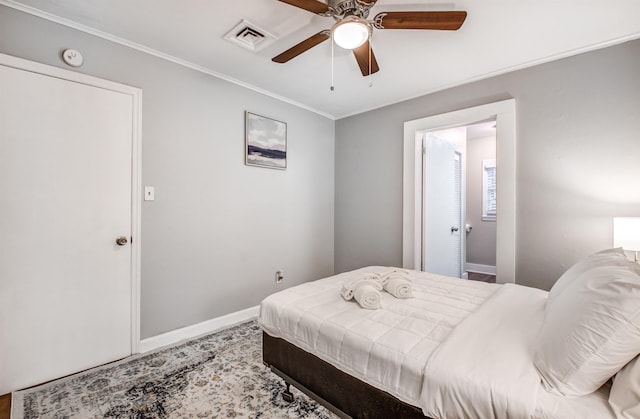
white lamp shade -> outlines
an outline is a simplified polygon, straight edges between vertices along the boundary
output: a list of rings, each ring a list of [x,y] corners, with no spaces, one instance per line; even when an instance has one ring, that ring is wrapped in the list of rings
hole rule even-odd
[[[354,19],[352,20],[346,20],[338,23],[332,28],[333,38],[337,45],[345,49],[351,50],[359,47],[367,41],[370,35],[370,28],[365,22]]]
[[[626,250],[633,251],[640,251],[640,217],[615,217],[613,223],[614,247],[621,247]]]

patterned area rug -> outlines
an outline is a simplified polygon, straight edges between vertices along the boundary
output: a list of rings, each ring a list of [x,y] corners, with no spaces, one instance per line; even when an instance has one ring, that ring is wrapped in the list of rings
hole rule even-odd
[[[138,419],[165,418],[309,418],[329,419],[337,416],[292,387],[295,399],[291,404],[283,401],[281,395],[285,387],[283,380],[272,373],[262,364],[262,332],[256,322],[252,321],[241,325],[157,351],[137,356],[27,390],[13,393],[13,418],[134,418]]]

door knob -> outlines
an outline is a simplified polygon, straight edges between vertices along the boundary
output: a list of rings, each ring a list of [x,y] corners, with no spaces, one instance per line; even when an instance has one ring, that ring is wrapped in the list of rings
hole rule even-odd
[[[123,246],[127,244],[128,242],[128,240],[126,236],[120,236],[116,238],[116,244],[119,246]]]
[[[451,227],[451,232],[453,233],[459,231],[459,228],[454,226]]]

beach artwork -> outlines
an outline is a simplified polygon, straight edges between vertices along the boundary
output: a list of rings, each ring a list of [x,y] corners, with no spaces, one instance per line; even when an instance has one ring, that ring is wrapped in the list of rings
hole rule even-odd
[[[286,169],[286,123],[275,120],[248,112],[246,112],[246,158],[245,163],[248,165],[279,169]]]

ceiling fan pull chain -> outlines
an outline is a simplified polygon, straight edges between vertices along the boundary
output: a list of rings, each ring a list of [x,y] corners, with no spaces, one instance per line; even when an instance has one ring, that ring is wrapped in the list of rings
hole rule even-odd
[[[371,61],[372,55],[372,49],[371,42],[372,38],[370,35],[369,40],[369,46],[368,50],[369,56],[369,67],[368,78],[369,80],[368,87],[372,87],[372,83],[371,79],[372,73],[371,68],[372,70],[372,59]]]
[[[331,33],[331,82],[330,91],[334,91],[334,44],[333,33]]]

